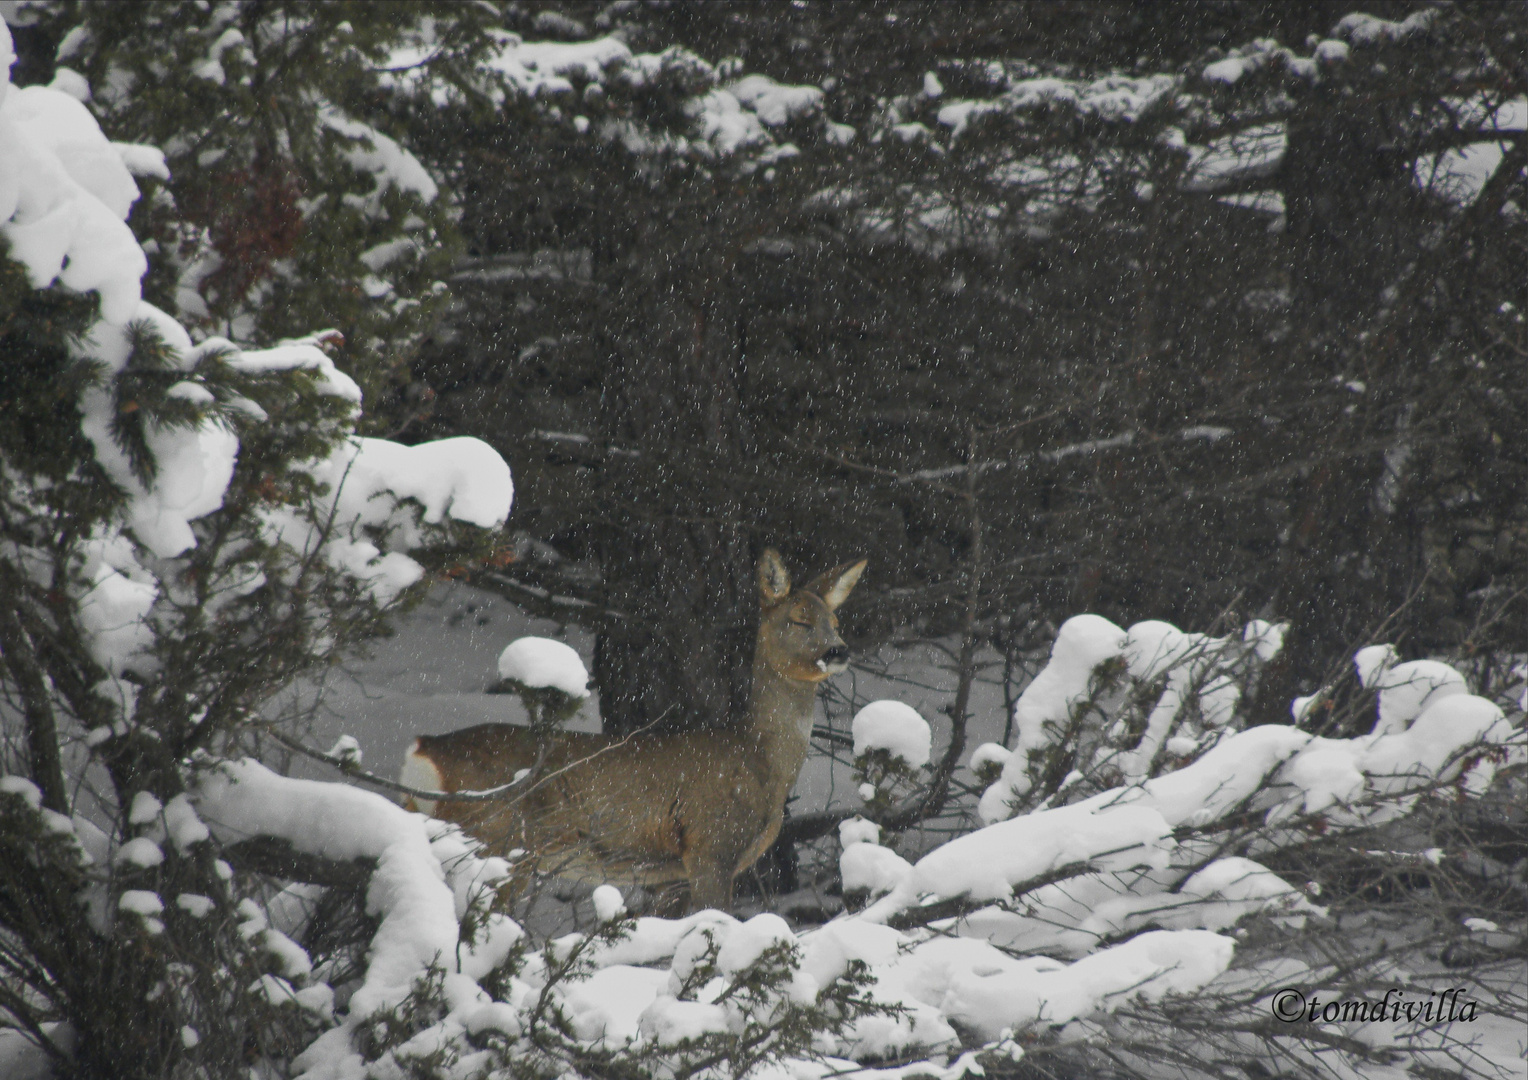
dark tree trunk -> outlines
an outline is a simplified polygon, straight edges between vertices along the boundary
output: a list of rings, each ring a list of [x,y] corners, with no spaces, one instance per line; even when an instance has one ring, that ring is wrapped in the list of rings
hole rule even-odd
[[[1337,89],[1318,90],[1288,122],[1286,151],[1281,175],[1299,302],[1319,318],[1323,332],[1357,329],[1351,321],[1373,311],[1382,291],[1393,284],[1402,266],[1416,254],[1417,226],[1428,218],[1416,212],[1419,199],[1401,118],[1386,115],[1386,102],[1362,101],[1352,103],[1332,101]]]
[[[604,731],[623,735],[655,723],[656,729],[677,730],[724,725],[746,712],[757,604],[753,586],[752,553],[740,530],[653,521],[627,530],[605,551],[604,566],[613,604],[634,617],[597,640],[594,675],[600,694]]]
[[[727,295],[718,295],[726,269],[712,253],[700,257],[657,304],[671,333],[646,356],[623,358],[631,374],[613,396],[609,427],[647,445],[642,458],[632,463],[630,494],[621,503],[599,553],[610,606],[631,615],[598,638],[594,671],[605,731],[622,735],[651,725],[658,731],[724,726],[746,713],[758,609],[754,569],[756,546],[749,537],[761,524],[753,520],[748,496],[747,425],[742,408],[746,338]]]
[[[1310,388],[1311,400],[1304,422],[1313,437],[1312,451],[1336,458],[1310,471],[1295,502],[1293,518],[1282,541],[1272,595],[1277,616],[1291,623],[1284,651],[1263,674],[1255,716],[1261,723],[1287,723],[1290,699],[1316,690],[1334,662],[1378,625],[1399,601],[1392,576],[1375,570],[1394,524],[1376,512],[1374,493],[1381,466],[1379,451],[1359,449],[1384,434],[1391,415],[1373,394],[1355,395],[1336,383],[1354,379],[1375,380],[1387,372],[1370,370],[1376,361],[1391,370],[1405,361],[1396,348],[1361,351],[1360,332],[1370,328],[1380,295],[1397,284],[1417,247],[1417,229],[1428,217],[1417,212],[1416,193],[1400,119],[1386,115],[1384,102],[1337,102],[1328,98],[1336,90],[1319,90],[1288,123],[1288,145],[1281,171],[1297,309],[1308,313],[1305,349],[1294,377]]]

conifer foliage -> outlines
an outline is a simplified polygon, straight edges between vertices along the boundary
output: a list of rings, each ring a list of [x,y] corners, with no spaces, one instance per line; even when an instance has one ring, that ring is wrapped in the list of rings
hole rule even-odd
[[[430,174],[387,133],[388,119],[377,107],[393,54],[405,46],[444,84],[453,84],[473,46],[483,42],[470,9],[438,23],[436,4],[185,3],[86,4],[51,11],[47,21],[58,40],[56,86],[82,98],[111,138],[144,147],[125,158],[146,190],[130,221],[151,256],[144,295],[190,328],[259,346],[329,326],[344,335],[338,357],[359,379],[376,409],[386,394],[406,394],[397,414],[367,424],[383,431],[407,422],[408,364],[439,313],[457,237],[450,212]]]
[[[302,967],[277,931],[249,921],[260,880],[234,850],[216,848],[187,796],[203,773],[251,745],[261,704],[281,687],[382,631],[384,619],[439,560],[461,561],[490,550],[512,499],[509,470],[491,449],[471,438],[412,447],[356,436],[362,393],[322,349],[338,335],[292,340],[254,351],[217,335],[193,339],[175,318],[138,297],[145,259],[123,219],[139,194],[126,165],[152,157],[142,146],[109,143],[79,100],[56,88],[10,86],[0,92],[0,448],[0,709],[5,737],[0,795],[0,860],[9,868],[0,890],[0,1009],[68,1076],[153,1077],[226,1074],[254,1055],[288,1056],[306,1042],[301,1014],[247,997],[252,982]],[[10,33],[0,29],[0,61],[9,74]]]

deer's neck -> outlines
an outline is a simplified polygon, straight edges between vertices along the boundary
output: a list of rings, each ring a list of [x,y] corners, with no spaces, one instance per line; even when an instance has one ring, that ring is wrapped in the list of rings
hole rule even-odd
[[[787,786],[793,785],[806,756],[815,708],[816,684],[787,678],[761,659],[755,658],[752,675],[752,689],[747,722],[748,734],[766,760],[766,769],[773,779]]]

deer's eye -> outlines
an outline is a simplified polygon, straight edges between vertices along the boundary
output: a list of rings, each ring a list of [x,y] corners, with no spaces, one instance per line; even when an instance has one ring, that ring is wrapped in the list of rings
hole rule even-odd
[[[793,624],[801,627],[810,628],[813,624],[811,619],[801,614],[796,614],[791,616],[789,621]]]

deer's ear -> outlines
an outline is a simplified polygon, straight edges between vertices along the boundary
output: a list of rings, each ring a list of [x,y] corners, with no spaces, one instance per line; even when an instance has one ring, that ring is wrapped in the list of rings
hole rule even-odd
[[[786,598],[791,593],[791,582],[789,574],[778,552],[771,548],[765,550],[761,555],[758,567],[758,576],[761,601],[765,606],[773,605]]]
[[[856,562],[844,564],[821,575],[804,587],[804,591],[811,592],[820,597],[831,611],[836,611],[847,598],[859,579],[867,564],[867,560],[860,560]]]

